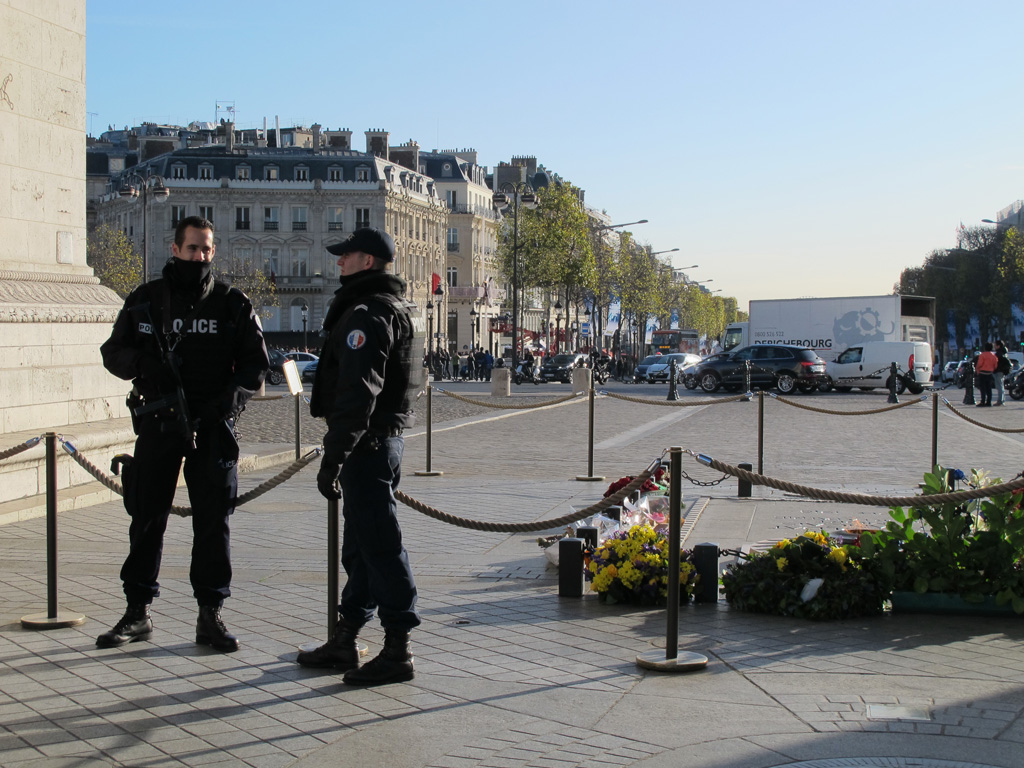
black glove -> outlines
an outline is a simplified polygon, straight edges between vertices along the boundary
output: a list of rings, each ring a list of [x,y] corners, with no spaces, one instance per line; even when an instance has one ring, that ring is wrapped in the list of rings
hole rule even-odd
[[[323,457],[317,477],[317,483],[318,489],[322,496],[329,500],[340,500],[342,496],[340,485],[340,481],[341,465],[330,459],[326,456]]]

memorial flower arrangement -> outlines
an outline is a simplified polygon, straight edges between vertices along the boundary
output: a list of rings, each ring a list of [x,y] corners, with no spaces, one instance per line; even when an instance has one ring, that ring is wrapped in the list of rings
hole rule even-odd
[[[1024,513],[1022,492],[1001,494],[964,503],[949,502],[922,507],[889,509],[890,520],[884,530],[862,537],[863,555],[876,562],[891,589],[896,592],[935,593],[959,596],[966,603],[994,602],[996,606],[1011,606],[1018,615],[1024,613]],[[925,496],[953,492],[955,480],[962,479],[975,489],[1003,482],[981,470],[973,470],[966,477],[964,472],[936,467],[934,472],[925,474],[922,491]]]
[[[721,578],[726,598],[731,607],[748,611],[820,620],[850,618],[881,613],[889,593],[887,582],[877,561],[866,557],[857,544],[841,544],[822,531],[808,531],[796,537],[778,542],[769,551],[752,553],[727,569]]]
[[[667,535],[644,523],[613,534],[591,554],[586,574],[591,590],[597,593],[601,602],[646,605],[666,605],[669,575]],[[690,551],[680,551],[680,602],[687,602],[691,598],[697,578]]]

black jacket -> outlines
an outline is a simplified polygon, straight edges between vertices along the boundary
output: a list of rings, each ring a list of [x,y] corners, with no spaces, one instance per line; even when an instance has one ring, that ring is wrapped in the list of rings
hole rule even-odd
[[[137,391],[149,401],[170,393],[173,380],[161,355],[156,334],[160,333],[165,347],[172,346],[178,361],[183,389],[193,418],[216,419],[236,416],[261,385],[269,367],[269,361],[260,325],[250,301],[241,291],[216,282],[209,276],[198,285],[184,285],[175,277],[172,258],[163,270],[163,277],[142,285],[129,295],[115,322],[111,336],[100,348],[104,366],[114,375],[133,382]],[[168,339],[164,334],[165,327],[172,331]]]
[[[323,325],[327,335],[315,374],[310,410],[313,416],[326,418],[328,429],[324,442],[326,459],[342,464],[365,433],[384,434],[413,426],[413,397],[423,371],[418,359],[413,361],[413,325],[409,310],[411,306],[402,299],[406,285],[404,280],[387,272],[368,270],[346,277],[329,309]]]

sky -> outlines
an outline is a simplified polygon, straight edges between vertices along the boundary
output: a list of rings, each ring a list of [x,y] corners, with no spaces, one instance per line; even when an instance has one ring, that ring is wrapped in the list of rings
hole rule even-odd
[[[514,156],[529,156],[586,191],[586,202],[618,223],[649,220],[628,228],[638,240],[667,255],[692,278],[737,299],[742,310],[751,299],[888,294],[906,266],[919,266],[933,249],[956,247],[956,228],[977,226],[1024,195],[1024,160],[1015,149],[1024,117],[1019,82],[1024,5],[1017,0],[703,0],[520,0],[516,2],[310,0],[294,5],[263,0],[152,3],[124,0],[87,0],[87,129],[91,135],[145,121],[181,124],[218,118],[217,104],[233,103],[238,127],[318,124],[352,130],[355,149],[363,149],[364,130],[387,129],[393,146],[414,139],[423,151],[474,148],[480,164],[491,167]]]

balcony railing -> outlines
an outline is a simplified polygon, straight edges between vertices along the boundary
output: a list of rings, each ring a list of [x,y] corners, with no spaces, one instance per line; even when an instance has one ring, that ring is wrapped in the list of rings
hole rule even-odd
[[[460,250],[460,246],[458,242],[447,242],[447,252],[457,252]]]
[[[291,227],[293,231],[307,231],[307,222],[303,221],[293,221]]]
[[[484,297],[484,290],[482,286],[454,286],[447,289],[450,298],[457,299],[479,299]]]
[[[235,227],[236,230],[250,230],[250,222],[248,221],[236,220]]]
[[[279,221],[264,221],[264,231],[278,231],[279,227]]]
[[[343,231],[344,227],[343,222],[328,222],[328,231]]]

